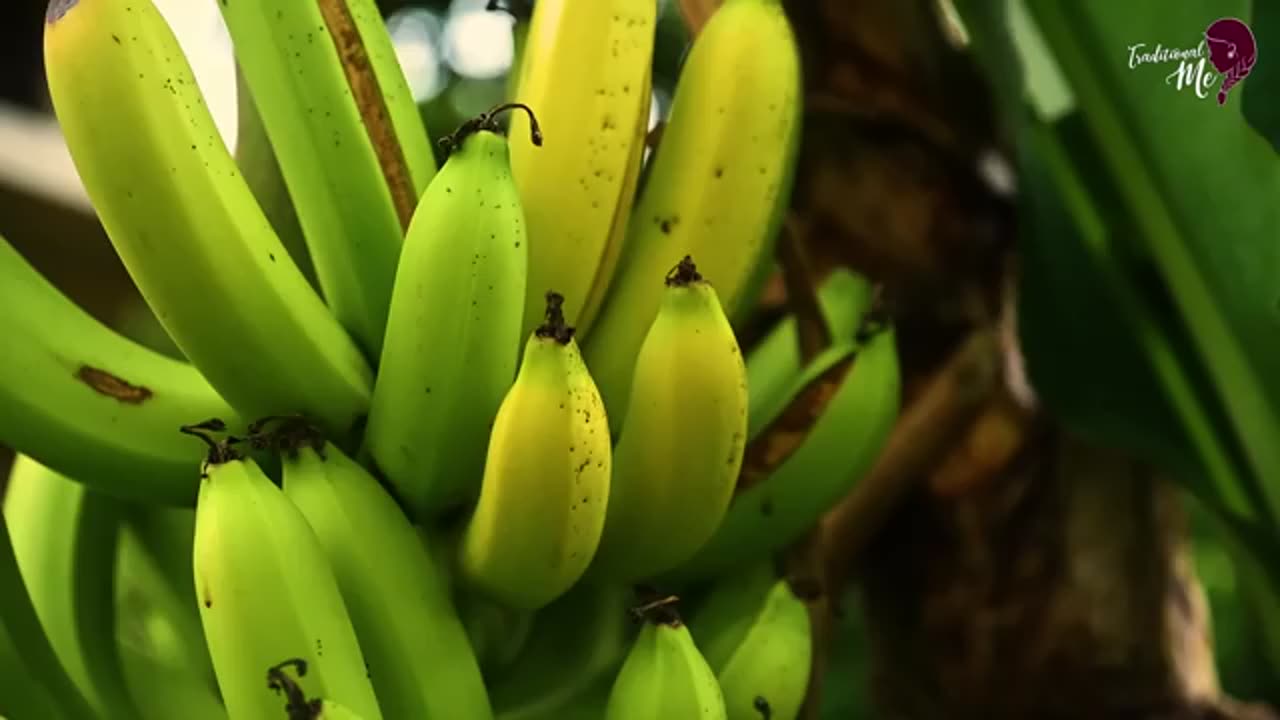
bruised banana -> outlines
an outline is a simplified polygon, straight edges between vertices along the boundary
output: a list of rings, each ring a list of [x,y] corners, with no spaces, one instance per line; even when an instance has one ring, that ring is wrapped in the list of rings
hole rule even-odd
[[[332,315],[290,258],[251,193],[219,135],[180,46],[151,0],[56,0],[49,5],[44,36],[46,68],[52,102],[74,163],[112,244],[152,310],[181,351],[227,401],[245,417],[302,412],[322,423],[331,435],[346,443],[369,407],[372,373],[359,348]]]
[[[712,536],[727,510],[741,466],[746,439],[748,397],[745,367],[734,333],[712,286],[702,278],[692,260],[686,256],[667,277],[663,302],[636,360],[634,387],[639,395],[630,406],[615,453],[614,474],[603,536],[589,572],[594,580],[625,583],[649,578],[683,564]]]
[[[196,368],[142,346],[108,328],[70,300],[28,263],[7,241],[0,237],[0,304],[8,310],[0,325],[6,336],[6,348],[0,355],[0,441],[57,472],[81,479],[99,493],[150,503],[194,506],[198,481],[193,470],[202,454],[176,431],[181,425],[206,417],[221,417],[236,427],[241,422]]]
[[[534,108],[546,139],[539,147],[527,140],[528,122],[523,116],[512,117],[511,168],[527,217],[530,255],[523,330],[530,333],[542,319],[545,293],[551,288],[565,296],[565,320],[584,334],[594,309],[585,308],[597,273],[612,274],[604,259],[616,260],[616,253],[607,252],[610,243],[620,242],[631,205],[631,193],[624,192],[641,170],[636,158],[644,151],[643,132],[649,120],[650,84],[657,6],[653,0],[541,0],[535,4],[521,59],[516,99]]]
[[[753,438],[780,412],[789,398],[787,393],[803,370],[796,316],[787,315],[746,355],[746,366],[750,401],[748,415],[748,436]],[[860,322],[872,304],[872,285],[865,277],[843,268],[836,268],[819,287],[817,295],[819,310],[832,338],[852,338]]]
[[[208,439],[211,447],[203,472],[196,512],[193,559],[195,589],[212,662],[228,715],[239,720],[277,720],[282,716],[280,701],[264,679],[268,670],[287,659],[299,658],[310,668],[313,690],[354,709],[368,720],[380,720],[381,714],[367,672],[364,658],[335,577],[321,543],[306,518],[251,458],[242,458],[229,444]]]
[[[794,383],[788,395],[808,419],[813,404],[821,403],[820,415],[800,434],[789,428],[787,413],[780,413],[752,439],[730,508],[713,536],[694,556],[661,579],[673,584],[720,576],[767,558],[799,538],[871,468],[896,421],[900,406],[901,381],[894,328],[885,326],[864,340],[843,341],[822,352]],[[773,432],[776,424],[783,432]]]
[[[662,140],[649,164],[645,186],[633,210],[621,258],[602,310],[584,340],[584,354],[616,423],[625,419],[635,357],[663,297],[651,280],[669,269],[672,259],[690,254],[699,260],[702,273],[717,287],[727,316],[734,319],[747,304],[758,267],[768,263],[790,191],[800,132],[800,64],[795,40],[780,0],[727,0],[696,37],[680,75]]]
[[[54,472],[26,456],[18,455],[10,472],[4,504],[4,514],[18,566],[39,621],[62,665],[98,714],[107,718],[129,718],[137,714],[125,677],[115,633],[115,561],[125,509],[124,504]]]
[[[695,641],[715,674],[724,695],[728,720],[796,720],[807,692],[812,658],[812,633],[808,608],[796,595],[787,581],[776,576],[771,563],[766,563],[753,571],[725,579],[715,586],[688,622]]]
[[[482,720],[493,717],[480,668],[457,613],[446,582],[415,529],[392,498],[367,471],[332,445],[317,442],[283,449],[283,485],[285,496],[297,506],[317,535],[335,575],[367,664],[368,672],[383,713],[390,718],[418,718],[422,720]]]
[[[374,0],[334,0],[330,2],[297,2],[288,0],[218,3],[234,45],[236,57],[278,162],[327,303],[338,320],[373,359],[381,348],[404,227],[436,169],[427,133]]]
[[[514,106],[500,106],[461,127],[448,141],[453,151],[422,198],[408,230],[397,275],[365,439],[365,450],[414,520],[421,522],[474,500],[483,471],[486,433],[513,379],[517,365],[528,253],[521,203],[509,171],[507,141],[499,132],[493,116]]]
[[[604,716],[604,720],[665,720],[685,717],[689,720],[727,720],[725,699],[714,673],[697,646],[688,629],[672,607],[649,608],[644,614],[644,624],[627,655],[611,689]]]
[[[610,499],[611,451],[607,417],[597,389],[580,356],[573,332],[564,322],[559,294],[547,293],[546,322],[530,335],[517,378],[501,404],[491,431],[479,501],[461,533],[458,549],[460,574],[470,586],[516,608],[537,610],[564,594],[581,578],[597,549]]]

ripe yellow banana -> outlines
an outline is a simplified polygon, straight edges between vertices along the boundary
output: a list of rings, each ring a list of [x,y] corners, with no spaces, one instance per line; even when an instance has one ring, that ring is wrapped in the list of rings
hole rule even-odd
[[[7,347],[0,355],[0,441],[60,473],[84,479],[95,491],[149,503],[194,505],[198,482],[194,468],[202,454],[177,432],[181,425],[207,417],[222,417],[234,427],[242,422],[195,368],[126,339],[81,309],[36,271],[7,241],[0,237],[0,305],[8,309],[0,323]]]
[[[332,0],[325,2],[297,2],[293,0],[218,3],[234,44],[236,57],[272,146],[307,243],[324,296],[334,315],[373,359],[381,347],[403,233],[417,201],[437,168],[427,134],[374,0]]]
[[[612,687],[604,716],[605,720],[667,720],[671,718],[686,718],[690,720],[727,720],[725,701],[715,675],[696,645],[688,629],[673,608],[665,606],[647,609],[645,623],[627,656]]]
[[[44,37],[46,68],[52,101],[73,160],[110,239],[140,291],[178,347],[230,404],[246,417],[302,412],[323,423],[332,436],[345,442],[368,408],[373,377],[363,355],[290,259],[244,181],[219,135],[180,46],[150,0],[57,0],[49,5]]]
[[[552,288],[565,296],[565,320],[585,334],[584,309],[598,271],[612,271],[602,266],[616,226],[625,226],[632,199],[625,190],[639,173],[638,159],[644,148],[642,129],[648,129],[650,95],[649,91],[657,6],[653,0],[541,0],[535,4],[520,67],[520,80],[514,97],[536,109],[546,139],[539,148],[527,140],[528,121],[518,115],[512,119],[511,167],[527,217],[530,257],[523,329],[528,334],[542,319],[545,293]]]
[[[786,580],[777,578],[770,562],[740,577],[728,578],[716,585],[688,622],[694,639],[716,676],[724,694],[728,720],[796,720],[807,691],[812,657],[812,634],[808,608],[795,594]]]
[[[888,327],[876,332],[863,342],[844,340],[820,354],[794,383],[787,397],[795,398],[825,379],[838,378],[825,409],[804,437],[767,471],[752,467],[753,474],[764,474],[745,487],[741,482],[723,521],[708,542],[692,557],[661,579],[676,586],[691,580],[716,577],[763,560],[798,539],[872,467],[897,418],[900,405],[901,382],[894,328]],[[761,435],[769,432],[768,425],[760,430]]]
[[[462,532],[459,548],[460,574],[473,587],[517,608],[540,609],[567,591],[579,580],[597,549],[610,492],[611,450],[605,409],[560,310],[561,296],[548,292],[546,322],[529,337],[518,376],[502,403],[492,427],[478,504]]]
[[[468,123],[447,139],[454,150],[425,193],[409,227],[400,261],[365,440],[365,450],[414,519],[420,522],[475,499],[483,470],[486,433],[515,373],[520,343],[520,329],[528,255],[521,203],[509,171],[507,141],[497,130],[493,116],[511,106],[501,106]]]
[[[736,338],[713,287],[703,279],[688,256],[667,277],[663,302],[635,362],[636,401],[630,404],[616,451],[610,499],[604,532],[590,571],[593,578],[616,582],[630,582],[652,577],[674,568],[694,554],[714,533],[729,505],[742,461],[747,434],[748,393],[745,367]]]
[[[768,262],[790,191],[800,130],[800,67],[796,42],[779,0],[727,0],[696,38],[682,70],[660,145],[650,163],[647,180],[632,214],[621,259],[602,310],[585,339],[584,354],[616,422],[625,417],[635,356],[660,305],[661,294],[652,282],[670,267],[671,260],[690,254],[699,260],[702,272],[718,289],[727,315],[734,319],[746,302],[758,266]]]
[[[381,714],[367,672],[366,663],[333,572],[320,541],[302,513],[264,473],[253,459],[243,458],[226,443],[213,444],[204,467],[196,513],[193,562],[196,595],[213,666],[229,716],[241,720],[279,720],[282,704],[264,681],[268,669],[290,658],[304,659],[312,674],[314,691],[355,709],[368,720],[380,720]]]
[[[393,499],[367,471],[333,445],[319,442],[283,449],[283,492],[301,511],[317,535],[335,575],[368,667],[368,671],[382,711],[389,718],[419,718],[423,720],[484,719],[493,717],[480,668],[456,610],[448,586],[418,534]]]
[[[39,621],[64,668],[101,718],[133,718],[138,712],[127,685],[115,633],[115,561],[125,510],[123,503],[93,491],[86,486],[49,470],[27,456],[18,455],[10,472],[3,510],[16,560]]]
[[[101,717],[78,686],[58,654],[43,626],[21,571],[5,513],[0,513],[0,676],[5,679],[0,685],[0,714],[15,720],[45,718],[60,720],[96,720]],[[29,473],[37,467],[29,460],[22,460],[29,470],[18,469],[20,473]],[[36,597],[43,605],[47,598]],[[60,523],[68,521],[65,517],[59,519]],[[54,572],[57,568],[48,568],[47,572]],[[50,533],[52,526],[44,529]],[[41,547],[32,549],[39,553]]]

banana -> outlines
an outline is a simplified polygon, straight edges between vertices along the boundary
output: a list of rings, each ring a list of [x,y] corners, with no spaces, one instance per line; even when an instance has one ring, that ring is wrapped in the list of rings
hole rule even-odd
[[[597,272],[604,270],[602,263],[616,226],[625,225],[631,198],[623,192],[639,173],[638,157],[645,147],[637,128],[648,128],[650,96],[649,92],[657,7],[653,0],[541,0],[534,5],[515,98],[536,108],[546,141],[539,147],[525,139],[529,122],[521,116],[512,117],[511,168],[527,218],[530,255],[523,330],[530,333],[542,318],[545,291],[552,288],[565,296],[565,321],[587,333],[581,317]]]
[[[529,337],[518,376],[500,406],[491,432],[478,504],[461,533],[458,552],[460,573],[469,585],[513,607],[529,609],[544,607],[580,580],[598,546],[609,500],[612,460],[605,408],[561,312],[562,296],[548,292],[546,322]]]
[[[222,141],[180,47],[151,0],[55,0],[49,4],[44,35],[46,70],[53,106],[79,175],[119,256],[144,297],[180,350],[238,412],[247,417],[302,412],[323,423],[331,436],[345,441],[368,409],[373,375],[361,352],[307,282],[274,233]]]
[[[106,718],[133,718],[138,712],[129,691],[115,637],[115,561],[125,508],[120,502],[49,470],[27,456],[17,455],[12,468],[3,509],[15,557],[39,621],[61,663],[92,706],[96,715]]]
[[[894,328],[885,326],[864,341],[841,341],[819,355],[796,381],[787,395],[794,399],[816,388],[823,393],[833,392],[822,413],[795,446],[780,453],[768,447],[744,463],[743,474],[725,518],[709,541],[690,559],[660,579],[675,586],[694,580],[716,577],[764,559],[798,539],[871,468],[896,421],[900,405],[901,381]],[[761,436],[770,434],[767,426]]]
[[[688,621],[695,641],[714,672],[724,694],[728,720],[796,720],[807,691],[812,658],[812,634],[808,608],[795,594],[786,580],[777,578],[770,563],[740,577],[732,577],[717,585]]]
[[[73,303],[29,264],[7,241],[0,237],[0,304],[9,309],[0,325],[6,337],[6,350],[0,354],[0,441],[60,473],[84,479],[99,493],[151,503],[194,505],[198,482],[193,470],[201,454],[176,432],[181,425],[207,417],[222,417],[235,426],[241,422],[200,373],[190,365],[155,352],[116,333]]]
[[[266,475],[252,458],[241,457],[227,441],[215,442],[199,427],[188,428],[212,446],[203,468],[195,522],[193,558],[194,585],[207,644],[228,715],[237,720],[273,720],[281,716],[280,704],[263,679],[269,668],[288,658],[300,658],[311,668],[316,691],[355,710],[369,720],[380,720],[381,714],[366,669],[366,663],[332,569],[320,541],[302,513]]]
[[[558,717],[586,703],[595,695],[606,694],[635,636],[626,614],[630,590],[622,586],[595,586],[581,582],[563,596],[538,612],[533,618],[531,630],[522,650],[511,664],[494,673],[489,680],[490,693],[498,720],[535,720]],[[601,701],[594,717],[602,716],[603,705]]]
[[[645,186],[632,213],[621,258],[603,307],[584,342],[584,355],[616,422],[625,417],[635,356],[662,300],[653,282],[675,259],[691,253],[701,264],[703,273],[717,288],[728,316],[734,319],[748,300],[748,289],[759,265],[770,262],[774,242],[789,196],[800,132],[800,66],[795,40],[779,0],[727,0],[695,39],[680,75],[662,141],[649,165]]]
[[[643,609],[645,623],[629,652],[611,689],[604,716],[605,720],[666,720],[670,718],[686,718],[690,720],[727,720],[725,700],[715,675],[696,645],[687,627],[672,607],[660,605]]]
[[[507,668],[521,653],[525,647],[533,628],[536,615],[534,611],[512,608],[479,593],[468,592],[463,587],[455,601],[470,644],[486,678]]]
[[[226,720],[227,713],[218,694],[216,681],[202,627],[192,581],[192,549],[195,515],[194,509],[133,506],[127,509],[116,558],[116,631],[127,683],[143,720],[168,720],[176,707],[183,707],[183,717],[195,720]]]
[[[99,716],[70,675],[45,631],[21,572],[5,514],[0,512],[0,676],[5,679],[0,685],[0,714],[13,720],[96,720]]]
[[[711,285],[703,280],[691,258],[687,257],[667,276],[664,300],[636,360],[634,386],[639,398],[630,406],[615,453],[614,473],[604,533],[590,570],[591,578],[623,583],[649,578],[672,569],[693,555],[712,535],[727,511],[742,462],[747,430],[748,391],[744,363],[732,328]]]
[[[509,171],[507,141],[498,133],[494,115],[517,106],[500,106],[469,122],[444,141],[454,150],[420,201],[406,238],[397,275],[366,435],[365,450],[414,520],[424,521],[454,507],[474,500],[482,474],[487,430],[514,376],[518,357],[528,249],[520,200]]]
[[[390,718],[482,720],[493,716],[479,666],[449,592],[449,588],[423,542],[394,500],[363,467],[307,430],[284,423],[277,429],[282,438],[284,495],[297,506],[318,537],[333,571],[368,665],[368,672],[383,713]]]
[[[286,699],[285,711],[290,719],[323,720],[364,720],[361,716],[343,704],[330,699],[308,699],[298,683],[285,672],[286,668],[293,667],[299,678],[305,675],[308,667],[306,661],[299,659],[289,659],[268,670],[268,687],[275,691],[284,695]]]
[[[797,321],[793,315],[787,315],[747,354],[746,363],[750,401],[748,413],[748,438],[755,438],[763,428],[773,421],[786,404],[788,391],[804,368],[800,354]],[[843,268],[836,268],[818,289],[819,308],[832,338],[853,338],[859,322],[872,305],[872,286],[865,277]]]
[[[330,2],[298,2],[290,0],[258,0],[254,2],[222,2],[218,4],[234,44],[236,57],[276,156],[317,273],[319,284],[332,313],[373,359],[381,347],[403,233],[417,201],[436,170],[430,142],[374,0],[334,0]]]

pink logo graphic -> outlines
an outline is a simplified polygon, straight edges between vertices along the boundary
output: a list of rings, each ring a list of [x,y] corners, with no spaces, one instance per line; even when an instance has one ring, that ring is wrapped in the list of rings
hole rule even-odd
[[[1257,58],[1257,48],[1253,33],[1245,23],[1235,18],[1222,18],[1212,23],[1205,31],[1204,35],[1210,51],[1210,60],[1219,73],[1223,74],[1223,80],[1217,95],[1218,105],[1225,104],[1228,91],[1235,85],[1245,79],[1255,65]]]

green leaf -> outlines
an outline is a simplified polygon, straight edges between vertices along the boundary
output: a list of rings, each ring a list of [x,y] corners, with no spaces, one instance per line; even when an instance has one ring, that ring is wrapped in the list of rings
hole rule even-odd
[[[1231,93],[1224,107],[1209,98],[1166,82],[1179,63],[1130,65],[1130,46],[1196,47],[1210,22],[1224,16],[1250,18],[1245,0],[1167,2],[1163,0],[1093,0],[1065,3],[1054,0],[1030,0],[1028,7],[1067,79],[1105,165],[1137,230],[1133,240],[1148,252],[1173,297],[1178,314],[1195,341],[1197,350],[1257,478],[1280,478],[1280,289],[1280,163],[1272,149],[1242,118],[1240,93]],[[1269,515],[1280,516],[1280,481],[1266,486]]]
[[[1280,2],[1270,1],[1256,3],[1251,25],[1259,51],[1257,63],[1241,87],[1243,94],[1243,114],[1252,127],[1261,135],[1269,141],[1274,151],[1280,151]]]

